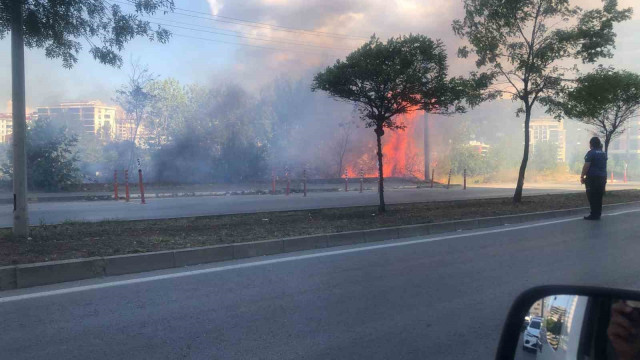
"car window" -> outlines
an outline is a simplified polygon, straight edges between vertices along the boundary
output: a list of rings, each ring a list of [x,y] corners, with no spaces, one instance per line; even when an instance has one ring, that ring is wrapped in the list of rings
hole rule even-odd
[[[541,322],[537,321],[532,321],[529,326],[530,328],[537,329],[539,330],[541,326]]]

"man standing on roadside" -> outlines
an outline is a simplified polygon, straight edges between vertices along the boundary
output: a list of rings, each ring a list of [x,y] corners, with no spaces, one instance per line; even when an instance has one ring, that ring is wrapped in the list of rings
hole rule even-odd
[[[590,139],[590,150],[585,157],[585,163],[582,170],[581,177],[581,183],[585,184],[587,197],[590,204],[591,211],[590,215],[583,218],[586,220],[599,220],[602,212],[602,201],[607,180],[607,154],[602,150],[603,146],[598,136]]]

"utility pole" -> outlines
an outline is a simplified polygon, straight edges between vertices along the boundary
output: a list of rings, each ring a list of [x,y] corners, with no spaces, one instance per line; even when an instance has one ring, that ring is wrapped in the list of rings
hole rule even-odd
[[[424,175],[425,181],[428,181],[431,174],[430,167],[430,155],[429,132],[429,125],[428,114],[425,110],[424,117],[423,142],[424,148]]]
[[[14,0],[12,7],[11,45],[12,49],[12,114],[13,132],[12,136],[13,156],[13,184],[14,198],[13,221],[13,234],[17,237],[25,239],[28,235],[27,189],[26,140],[25,70],[24,65],[23,8],[24,0]]]

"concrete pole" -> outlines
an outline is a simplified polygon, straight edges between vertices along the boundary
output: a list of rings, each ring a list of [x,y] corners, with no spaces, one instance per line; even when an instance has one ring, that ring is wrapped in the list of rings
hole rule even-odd
[[[11,36],[12,58],[12,97],[13,129],[12,139],[13,153],[13,184],[14,198],[13,221],[13,233],[16,237],[23,238],[28,237],[27,184],[26,143],[26,116],[25,83],[24,48],[22,9],[23,4],[23,0],[14,0],[12,8],[12,21]]]
[[[425,181],[428,181],[431,173],[430,168],[430,164],[431,156],[430,152],[429,131],[429,125],[428,114],[426,111],[424,114],[423,143],[424,147],[424,175]]]

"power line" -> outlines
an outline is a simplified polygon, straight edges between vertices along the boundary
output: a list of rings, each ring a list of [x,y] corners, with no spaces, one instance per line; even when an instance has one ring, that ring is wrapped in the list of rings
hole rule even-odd
[[[300,42],[292,41],[288,39],[284,38],[276,38],[265,36],[252,35],[252,34],[244,32],[216,27],[212,25],[203,25],[166,19],[156,18],[158,17],[142,16],[146,20],[153,20],[167,22],[174,24],[186,25],[188,26],[202,28],[206,29],[211,30],[211,29],[224,32],[237,34],[248,37],[248,38],[257,39],[268,41],[272,41],[295,44],[298,45],[316,45],[310,43],[304,42]],[[353,50],[350,48],[335,48],[333,49],[346,50]],[[155,23],[166,26],[170,26],[171,25],[165,24]],[[228,35],[226,34],[220,34],[223,35]],[[193,29],[195,31],[199,30]]]
[[[205,14],[209,16],[227,19],[242,22],[276,28],[296,31],[312,33],[325,35],[332,36],[367,40],[369,37],[364,37],[353,35],[348,35],[336,33],[311,30],[289,27],[282,26],[252,21],[231,17],[219,15],[212,15],[208,13],[176,7],[177,10],[179,10],[191,13],[201,14]]]
[[[202,32],[226,36],[255,40],[260,41],[273,42],[291,45],[300,46],[304,46],[318,48],[336,50],[343,50],[348,51],[353,49],[339,48],[317,45],[310,44],[272,39],[266,39],[262,38],[239,35],[231,34],[226,34],[221,32],[209,30],[197,29],[177,25],[173,25],[159,22],[149,21],[152,23],[159,25],[187,30]]]
[[[242,46],[249,47],[265,49],[278,51],[291,52],[295,52],[308,54],[321,55],[330,55],[326,53],[308,51],[288,48],[280,48],[264,46],[232,42],[221,40],[206,38],[199,37],[183,34],[176,33],[172,33],[173,36],[175,36],[192,39],[225,44]],[[340,55],[334,54],[330,54],[334,56],[338,56]]]
[[[306,34],[316,36],[320,36],[347,39],[367,40],[369,38],[352,35],[348,35],[326,32],[295,28],[257,22],[235,18],[218,15],[212,15],[208,13],[176,7],[175,10],[198,14],[203,14],[208,16],[199,16],[175,11],[171,13],[174,14],[194,18],[204,19],[206,20],[237,25],[268,29],[276,31],[280,31],[301,34]],[[135,6],[131,1],[127,2],[117,0],[113,0],[113,2],[125,5]],[[223,19],[229,19],[227,20],[221,20]]]

